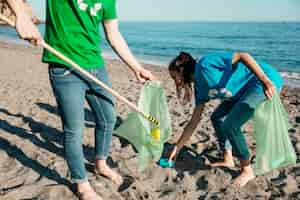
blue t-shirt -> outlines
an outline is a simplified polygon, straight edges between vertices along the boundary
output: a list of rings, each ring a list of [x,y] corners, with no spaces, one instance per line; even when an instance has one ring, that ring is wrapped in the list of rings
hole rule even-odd
[[[194,84],[196,105],[209,101],[211,99],[219,98],[224,99],[233,99],[237,98],[248,88],[255,86],[260,86],[261,88],[261,83],[253,72],[245,65],[241,62],[235,63],[237,64],[232,64],[233,57],[234,53],[232,52],[225,53],[209,54],[201,58],[196,65],[195,72],[195,80]],[[268,64],[262,62],[258,62],[258,63],[264,72],[273,83],[278,90],[282,87],[283,81],[280,75],[275,68]]]

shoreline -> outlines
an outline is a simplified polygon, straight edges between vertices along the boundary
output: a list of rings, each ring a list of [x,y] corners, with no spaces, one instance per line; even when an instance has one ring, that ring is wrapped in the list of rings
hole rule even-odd
[[[300,88],[300,72],[299,72],[279,71],[282,76],[284,79],[285,83],[284,85],[297,88]],[[12,41],[9,42],[3,41],[0,40],[0,48],[5,47],[12,48],[15,46],[16,48],[20,48],[31,49],[34,51],[42,51],[41,48],[37,48],[26,44],[22,41],[19,43]],[[162,70],[166,70],[166,67],[163,67],[165,66],[163,65],[168,66],[163,63],[159,63],[158,61],[148,61],[143,59],[139,59],[143,65],[148,66],[150,65],[161,68]],[[122,61],[118,58],[116,56],[113,52],[104,51],[102,52],[104,60],[109,61],[115,61],[120,62]]]

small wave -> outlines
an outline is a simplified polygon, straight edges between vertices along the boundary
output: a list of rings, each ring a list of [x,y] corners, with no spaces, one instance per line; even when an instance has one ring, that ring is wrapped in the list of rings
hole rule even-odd
[[[299,80],[300,82],[300,73],[296,72],[282,72],[280,73],[282,77],[288,79]]]

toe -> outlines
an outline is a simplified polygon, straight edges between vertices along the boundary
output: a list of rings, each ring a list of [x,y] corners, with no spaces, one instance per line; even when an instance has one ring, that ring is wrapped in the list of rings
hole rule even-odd
[[[255,176],[251,175],[241,175],[235,179],[233,183],[234,186],[241,188],[245,186],[246,184],[247,186],[247,183],[255,178]]]

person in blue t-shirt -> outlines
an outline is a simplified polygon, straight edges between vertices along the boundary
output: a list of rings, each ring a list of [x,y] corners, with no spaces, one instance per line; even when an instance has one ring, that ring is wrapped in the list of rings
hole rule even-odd
[[[205,55],[198,62],[188,53],[182,52],[169,64],[169,72],[176,85],[178,97],[180,98],[181,89],[185,89],[185,94],[184,101],[191,100],[192,86],[194,86],[195,102],[196,106],[191,119],[185,128],[180,138],[171,153],[169,159],[174,160],[180,150],[190,138],[197,126],[201,118],[201,115],[205,107],[205,103],[212,99],[222,99],[222,103],[218,106],[211,116],[211,120],[217,135],[219,145],[224,155],[224,159],[222,162],[210,163],[211,167],[234,167],[233,154],[239,159],[241,168],[241,174],[235,179],[233,184],[240,187],[245,185],[255,177],[250,164],[250,155],[245,138],[242,132],[241,127],[253,116],[256,106],[267,99],[271,99],[275,92],[280,92],[283,82],[281,76],[273,67],[266,63],[262,62],[257,62],[252,56],[247,53],[230,52],[224,53],[216,53]]]

